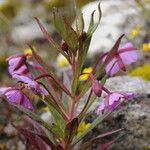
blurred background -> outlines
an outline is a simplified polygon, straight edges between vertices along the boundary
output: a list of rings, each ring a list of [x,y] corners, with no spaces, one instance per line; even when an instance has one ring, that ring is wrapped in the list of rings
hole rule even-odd
[[[12,82],[7,70],[7,65],[6,58],[13,54],[22,53],[29,50],[27,44],[31,44],[38,52],[47,63],[52,65],[57,73],[59,65],[62,69],[65,65],[56,52],[52,50],[49,43],[45,39],[34,18],[35,17],[39,18],[47,30],[58,43],[61,43],[61,38],[53,25],[53,7],[58,7],[60,11],[68,16],[71,24],[73,25],[76,17],[75,8],[75,4],[73,0],[0,0],[0,86],[12,85]],[[101,0],[102,18],[97,30],[94,35],[90,48],[87,62],[87,66],[91,66],[95,59],[99,53],[108,51],[112,47],[114,43],[121,34],[125,32],[125,37],[122,43],[130,40],[140,52],[141,56],[139,61],[130,68],[128,70],[127,74],[119,74],[119,76],[126,75],[128,83],[135,82],[131,85],[136,92],[140,90],[141,94],[145,94],[147,97],[150,96],[150,25],[150,0]],[[25,117],[20,113],[16,111],[5,102],[4,100],[0,99],[0,150],[23,150],[25,146],[24,142],[19,138],[18,138],[16,130],[12,127],[11,122],[14,121],[19,125],[23,125]],[[91,12],[96,9],[99,1],[93,0],[77,0],[77,6],[80,7],[83,13],[85,21],[85,32],[88,27]],[[147,124],[150,120],[149,114],[146,126],[144,123],[146,130],[150,125]],[[145,135],[143,141],[141,143],[148,139],[149,133]],[[95,20],[99,19],[97,10],[95,16]],[[136,86],[144,86],[140,89],[136,88]],[[143,147],[150,146],[144,143],[143,142]],[[142,112],[148,114],[148,109]],[[129,83],[126,88],[130,87]],[[45,110],[41,110],[42,114]],[[145,132],[143,128],[141,132]],[[121,76],[119,79],[121,81]],[[146,101],[150,99],[147,98]],[[118,81],[117,77],[116,82]]]

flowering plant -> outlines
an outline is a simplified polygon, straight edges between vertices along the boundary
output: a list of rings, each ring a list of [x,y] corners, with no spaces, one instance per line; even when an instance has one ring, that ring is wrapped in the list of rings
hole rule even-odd
[[[8,102],[30,117],[32,121],[33,125],[36,130],[32,131],[27,129],[15,126],[19,131],[22,134],[26,137],[28,149],[49,150],[47,149],[58,150],[65,150],[80,149],[78,150],[86,149],[103,137],[119,132],[121,129],[102,134],[83,143],[81,147],[77,144],[97,125],[121,104],[125,100],[133,99],[134,94],[130,92],[127,93],[108,90],[104,85],[108,77],[113,76],[120,70],[126,71],[126,66],[134,62],[138,59],[138,54],[136,48],[130,43],[125,44],[122,48],[119,48],[121,40],[124,35],[120,36],[110,51],[100,55],[89,73],[83,71],[84,66],[86,59],[92,36],[100,21],[101,17],[101,10],[99,4],[98,8],[99,12],[99,20],[95,24],[94,17],[94,11],[91,15],[91,19],[88,31],[84,32],[84,19],[81,12],[78,13],[76,28],[76,30],[71,27],[66,17],[60,14],[58,10],[54,10],[54,23],[57,30],[60,34],[63,40],[63,41],[60,45],[53,40],[50,35],[45,29],[39,20],[40,19],[35,18],[39,26],[45,37],[50,43],[53,49],[61,53],[67,60],[69,64],[67,70],[64,70],[64,75],[63,80],[57,77],[49,65],[46,64],[40,56],[36,53],[34,48],[29,45],[33,53],[28,53],[11,56],[7,59],[9,67],[8,68],[10,75],[19,83],[18,86],[12,87],[0,87],[0,93],[5,96]],[[33,94],[37,95],[42,102],[46,105],[51,113],[51,124],[44,121],[41,117],[37,115],[38,112],[30,97],[27,95],[26,90],[30,90]],[[89,109],[96,99],[101,96],[104,91],[106,93],[106,97],[100,103],[95,112],[97,113],[97,118],[91,123],[86,124],[84,120]],[[107,149],[116,139],[114,140],[99,146],[98,149],[101,150]],[[82,101],[84,104],[83,108],[78,112],[78,104]],[[84,75],[88,76],[84,81],[79,77]],[[36,71],[36,76],[32,71],[32,70]]]

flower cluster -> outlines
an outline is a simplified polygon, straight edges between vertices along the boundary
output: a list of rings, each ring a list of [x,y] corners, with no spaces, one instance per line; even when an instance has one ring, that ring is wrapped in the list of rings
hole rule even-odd
[[[6,88],[4,87],[0,88],[0,93],[5,95],[7,98],[9,102],[18,104],[22,105],[26,108],[30,109],[34,109],[33,108],[32,104],[28,97],[23,91],[24,88],[27,88],[32,90],[35,92],[39,92],[45,95],[49,94],[48,93],[46,89],[39,83],[41,82],[37,82],[34,78],[32,74],[29,70],[29,68],[28,64],[26,60],[26,57],[29,55],[23,54],[21,55],[16,55],[12,56],[7,59],[9,65],[8,70],[10,74],[12,77],[13,78],[19,82],[23,83],[21,84],[23,85],[19,88],[11,87]]]

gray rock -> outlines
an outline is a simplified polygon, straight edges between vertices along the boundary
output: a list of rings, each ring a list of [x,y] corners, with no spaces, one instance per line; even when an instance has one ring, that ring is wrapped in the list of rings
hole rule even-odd
[[[21,25],[14,27],[11,33],[12,40],[16,43],[18,44],[22,43],[25,44],[23,43],[28,43],[38,39],[43,39],[44,37],[41,31],[36,22],[37,21],[31,21],[31,22],[24,25]],[[43,25],[46,27],[47,27],[47,31],[51,32],[52,34],[54,29],[52,25],[48,26],[50,27]]]
[[[122,76],[116,76],[118,77],[113,77],[108,79],[106,83],[106,86],[110,89],[114,91],[119,91],[134,92],[136,94],[150,94],[150,82],[143,79],[139,77]]]

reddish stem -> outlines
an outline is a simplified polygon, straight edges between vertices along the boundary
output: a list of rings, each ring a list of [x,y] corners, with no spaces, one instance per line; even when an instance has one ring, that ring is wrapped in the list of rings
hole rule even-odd
[[[85,105],[84,106],[84,107],[78,116],[80,118],[83,113],[84,113],[89,102],[91,98],[92,94],[93,91],[91,90],[89,94],[88,98]]]
[[[108,90],[108,89],[103,86],[102,85],[102,89],[108,94],[112,93]]]
[[[73,99],[71,100],[70,113],[70,121],[73,119],[74,115],[75,102],[75,99]]]

